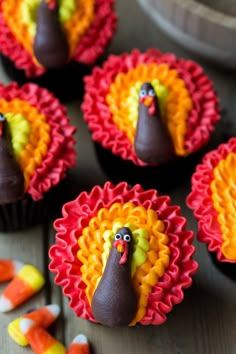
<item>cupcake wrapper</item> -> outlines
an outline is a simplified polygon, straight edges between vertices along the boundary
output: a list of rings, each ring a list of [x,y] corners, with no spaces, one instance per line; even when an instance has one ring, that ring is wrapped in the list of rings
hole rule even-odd
[[[216,253],[214,252],[209,252],[210,257],[212,262],[217,268],[220,271],[225,275],[232,279],[232,280],[236,281],[236,265],[235,263],[223,262],[219,261]]]
[[[118,156],[112,154],[110,150],[104,148],[98,143],[94,143],[95,152],[99,163],[103,171],[110,181],[111,181],[115,184],[125,180],[132,185],[139,183],[145,188],[155,188],[160,192],[168,192],[186,181],[190,179],[196,165],[201,159],[205,150],[203,149],[184,158],[179,158],[173,159],[166,164],[162,164],[161,166],[142,166],[134,165],[131,161],[125,160]],[[181,171],[181,173],[176,173],[176,171]]]
[[[61,206],[65,203],[66,199],[65,194],[65,179],[59,185],[53,188],[48,192],[47,192],[43,198],[38,201],[33,200],[29,194],[25,195],[24,199],[18,201],[14,203],[5,204],[0,206],[0,232],[5,232],[5,233],[18,231],[28,229],[36,225],[45,223],[49,221],[59,213]]]
[[[35,78],[31,78],[30,81],[42,87],[46,88],[50,91],[54,93],[57,98],[62,102],[66,102],[80,97],[84,94],[84,88],[83,77],[91,72],[91,68],[89,66],[75,62],[70,62],[68,65],[62,68],[53,70],[49,70],[40,76]],[[11,80],[16,81],[20,85],[26,84],[29,80],[24,71],[16,68],[14,63],[7,56],[0,55],[1,61],[5,71]]]

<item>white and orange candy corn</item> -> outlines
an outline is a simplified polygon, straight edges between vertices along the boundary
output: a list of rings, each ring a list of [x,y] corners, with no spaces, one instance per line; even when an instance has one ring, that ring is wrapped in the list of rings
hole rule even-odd
[[[25,336],[35,354],[66,354],[66,349],[63,345],[47,332],[44,328],[39,326],[35,322],[30,319],[25,318],[20,321],[20,329]]]
[[[23,318],[27,318],[32,320],[40,326],[46,329],[47,328],[55,321],[58,316],[60,312],[60,307],[56,304],[49,304],[51,305],[44,306],[31,312],[26,314],[21,317],[16,319],[10,323],[9,322],[8,328],[8,332],[12,339],[18,344],[22,346],[25,346],[29,344],[25,336],[20,329],[20,322]]]
[[[11,280],[19,271],[24,265],[24,263],[17,260],[5,259],[0,259],[0,282],[3,282]]]
[[[87,338],[85,335],[81,334],[78,334],[73,340],[71,344],[68,349],[67,354],[90,354],[90,349]]]
[[[43,276],[33,265],[25,264],[7,286],[0,297],[0,312],[6,312],[11,310],[15,308],[24,302],[39,291],[43,286],[45,284],[45,280]]]

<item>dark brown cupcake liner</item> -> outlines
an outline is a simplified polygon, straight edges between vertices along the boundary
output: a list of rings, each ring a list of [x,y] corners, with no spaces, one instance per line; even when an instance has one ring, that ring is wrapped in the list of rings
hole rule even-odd
[[[0,54],[1,62],[6,74],[11,80],[16,81],[20,86],[28,82],[32,82],[53,92],[60,101],[65,102],[78,98],[82,97],[84,92],[84,88],[83,77],[91,72],[91,67],[85,65],[80,63],[74,62],[70,62],[64,67],[59,69],[49,70],[44,74],[38,77],[30,78],[26,76],[23,70],[17,69],[12,61],[7,57]]]
[[[0,206],[0,232],[6,233],[24,230],[28,229],[34,226],[39,224],[43,224],[48,222],[58,215],[61,210],[62,205],[67,201],[66,185],[67,181],[65,179],[56,186],[52,188],[49,192],[45,193],[44,197],[38,201],[34,201],[30,195],[26,194],[23,199],[16,202],[3,205]]]
[[[116,184],[124,180],[131,185],[140,184],[146,189],[150,188],[154,188],[161,192],[168,192],[190,179],[196,165],[201,159],[203,155],[202,150],[192,154],[187,157],[174,159],[167,163],[159,166],[141,166],[135,165],[130,161],[121,159],[119,156],[113,155],[111,151],[102,147],[100,143],[94,143],[95,152],[100,166],[109,180]]]
[[[209,254],[212,262],[217,269],[222,273],[233,280],[234,281],[236,281],[236,263],[224,262],[220,262],[217,258],[216,253],[207,251]]]

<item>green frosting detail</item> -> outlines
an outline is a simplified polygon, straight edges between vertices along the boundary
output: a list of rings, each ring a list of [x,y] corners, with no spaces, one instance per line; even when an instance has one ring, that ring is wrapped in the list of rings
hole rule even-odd
[[[35,35],[36,29],[36,21],[37,11],[39,4],[41,0],[26,0],[22,2],[21,9],[21,14],[23,23],[25,23],[29,29],[29,31],[32,37],[36,36]],[[76,1],[74,0],[59,0],[59,19],[61,23],[63,23],[69,20],[72,16],[76,9]]]
[[[5,115],[8,122],[11,135],[12,139],[12,144],[15,156],[17,158],[28,142],[31,129],[30,123],[28,122],[22,114],[7,113]]]

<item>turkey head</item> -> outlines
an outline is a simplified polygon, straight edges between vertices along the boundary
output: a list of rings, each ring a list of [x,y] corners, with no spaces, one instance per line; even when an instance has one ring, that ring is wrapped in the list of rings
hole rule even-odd
[[[107,326],[112,327],[127,325],[131,322],[135,315],[137,310],[137,296],[132,283],[131,274],[131,262],[133,249],[132,234],[131,230],[126,227],[121,227],[115,235],[108,259],[101,279],[96,289],[92,299],[92,313],[97,321]]]
[[[169,161],[174,155],[174,148],[171,137],[165,124],[161,116],[161,113],[157,95],[151,83],[144,83],[140,89],[139,98],[139,104],[138,119],[134,143],[134,149],[139,159],[147,163],[161,164]]]
[[[61,67],[67,63],[69,56],[69,46],[66,35],[63,29],[60,24],[58,17],[58,0],[54,0],[49,3],[45,0],[41,0],[38,8],[37,17],[36,34],[33,46],[34,53],[36,58],[39,62],[41,64],[47,68],[51,69]]]
[[[12,146],[10,133],[7,121],[4,115],[0,113],[0,167],[0,203],[3,204],[14,202],[21,198],[24,193],[24,177],[20,167],[14,156]]]

